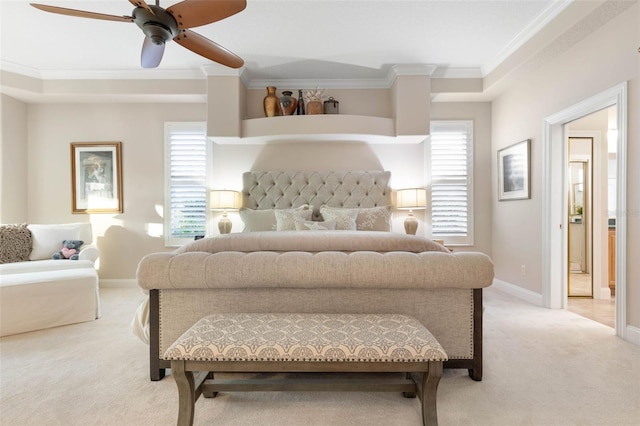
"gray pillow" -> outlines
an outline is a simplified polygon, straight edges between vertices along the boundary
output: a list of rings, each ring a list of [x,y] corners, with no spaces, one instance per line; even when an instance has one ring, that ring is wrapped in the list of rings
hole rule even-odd
[[[280,209],[276,210],[272,209],[256,210],[243,208],[238,211],[243,222],[244,226],[243,232],[277,231],[277,222],[275,212],[278,211],[299,211],[304,210],[312,212],[312,210],[308,204],[305,204],[299,207],[290,209]],[[293,225],[291,229],[296,229]]]
[[[303,221],[310,221],[312,216],[313,210],[308,208],[308,205],[306,209],[281,209],[275,210],[276,224],[276,231],[296,230],[296,222]]]
[[[24,261],[28,261],[32,248],[32,235],[26,224],[9,224],[5,225],[0,225],[0,264],[7,263],[11,263]]]
[[[322,206],[321,213],[324,220],[335,220],[339,216],[341,221],[346,221],[355,214],[355,228],[352,223],[346,224],[338,223],[337,229],[343,229],[362,230],[390,232],[391,228],[391,206],[382,206],[367,208],[338,208]]]
[[[274,210],[262,210],[240,209],[239,214],[244,225],[243,233],[244,232],[274,231],[276,228],[276,220]]]
[[[356,225],[357,209],[352,209],[330,208],[326,206],[322,206],[320,210],[323,220],[327,221],[331,221],[336,223],[336,230],[356,230]]]

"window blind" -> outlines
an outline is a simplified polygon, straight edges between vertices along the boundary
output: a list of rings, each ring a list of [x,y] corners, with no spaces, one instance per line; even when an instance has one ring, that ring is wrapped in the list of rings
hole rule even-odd
[[[472,225],[472,191],[471,178],[473,174],[472,166],[473,162],[472,145],[473,125],[471,121],[451,121],[447,122],[431,122],[430,148],[431,214],[431,229],[432,237],[441,239],[450,244],[473,244]]]
[[[165,239],[168,246],[181,245],[197,236],[206,234],[207,176],[207,146],[204,125],[199,124],[175,124],[167,126],[167,192],[166,209],[168,221],[165,234]]]

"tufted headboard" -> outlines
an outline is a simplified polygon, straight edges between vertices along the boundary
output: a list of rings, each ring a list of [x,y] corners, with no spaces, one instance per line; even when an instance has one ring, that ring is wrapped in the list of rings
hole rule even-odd
[[[296,207],[305,204],[313,205],[314,209],[313,216],[316,220],[320,218],[319,211],[320,206],[324,204],[333,207],[371,207],[391,205],[390,172],[386,171],[333,171],[329,172],[307,171],[252,171],[243,173],[243,207],[253,209],[282,209]]]

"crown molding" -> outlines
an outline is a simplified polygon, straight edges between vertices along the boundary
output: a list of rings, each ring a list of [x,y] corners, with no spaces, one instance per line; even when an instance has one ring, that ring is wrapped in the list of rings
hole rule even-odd
[[[134,80],[138,79],[151,80],[194,79],[204,79],[206,76],[202,70],[140,69],[100,71],[102,70],[41,70],[2,60],[0,60],[0,70],[6,71],[26,76],[43,80]]]
[[[494,59],[483,65],[481,69],[483,77],[491,72],[525,44],[529,40],[538,33],[570,5],[576,0],[561,0],[551,2],[542,12],[507,44]]]
[[[483,78],[483,74],[480,68],[474,67],[459,68],[449,67],[438,67],[433,74],[431,78],[446,78],[450,79],[465,78]]]

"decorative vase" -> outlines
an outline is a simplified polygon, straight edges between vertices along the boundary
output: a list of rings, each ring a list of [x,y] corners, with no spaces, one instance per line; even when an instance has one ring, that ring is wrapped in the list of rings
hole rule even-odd
[[[279,99],[280,108],[282,116],[293,115],[296,109],[298,103],[297,99],[292,96],[292,91],[282,91],[283,95]]]
[[[279,100],[276,94],[276,87],[272,86],[267,86],[267,94],[264,98],[263,102],[264,112],[266,117],[273,117],[279,115]]]
[[[323,103],[320,101],[312,100],[314,101],[308,101],[306,105],[306,114],[308,115],[323,114]]]
[[[305,106],[303,97],[302,90],[298,90],[298,96],[297,115],[305,115]]]

